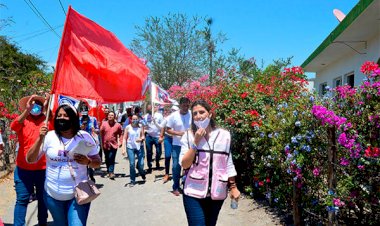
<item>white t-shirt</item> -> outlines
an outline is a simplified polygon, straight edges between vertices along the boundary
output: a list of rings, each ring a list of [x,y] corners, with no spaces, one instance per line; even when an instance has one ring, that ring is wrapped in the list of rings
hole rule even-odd
[[[146,124],[146,127],[145,132],[151,136],[153,137],[157,137],[157,139],[160,135],[160,132],[162,127],[163,115],[159,112],[155,112],[154,115],[155,122],[153,122],[151,115],[152,114],[147,114],[144,116],[144,120]]]
[[[42,147],[42,151],[46,156],[46,171],[45,190],[50,196],[57,200],[65,201],[74,198],[74,190],[77,183],[88,179],[87,170],[87,166],[78,163],[68,156],[68,152],[77,145],[80,140],[85,140],[87,145],[93,147],[88,156],[98,155],[98,148],[92,136],[88,133],[82,130],[80,130],[76,136],[70,139],[61,138],[62,142],[53,130],[46,135],[44,143]],[[68,161],[71,163],[76,179],[76,183],[71,176],[69,168]]]
[[[191,113],[189,110],[187,114],[183,115],[179,112],[181,111],[177,111],[172,113],[168,116],[166,127],[173,129],[174,131],[183,132],[187,130],[191,127]],[[179,136],[173,136],[173,145],[181,146],[181,137]]]
[[[231,138],[230,133],[226,130],[218,128],[210,132],[208,144],[204,138],[201,139],[197,147],[200,150],[210,150],[210,148],[214,148],[214,151],[222,151],[228,153],[230,152],[230,146]],[[184,155],[189,149],[189,144],[192,145],[194,138],[192,132],[189,132],[187,137],[187,133],[184,134],[181,139],[181,150],[179,158],[179,163],[182,167],[182,160]],[[232,154],[229,154],[227,162],[227,169],[228,177],[233,177],[237,175],[235,167],[232,160]]]
[[[136,139],[139,139],[141,134],[141,128],[139,127],[133,127],[130,125],[129,124],[126,128],[128,135],[127,144],[127,148],[131,149],[135,149],[140,150],[142,143],[143,142],[136,142]]]
[[[0,132],[0,144],[5,144],[3,142],[2,135]]]

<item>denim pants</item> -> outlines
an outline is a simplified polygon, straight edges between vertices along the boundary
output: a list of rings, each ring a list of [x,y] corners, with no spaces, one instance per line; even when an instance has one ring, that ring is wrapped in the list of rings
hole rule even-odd
[[[114,173],[115,160],[116,156],[117,149],[112,148],[108,150],[104,150],[104,153],[107,170],[107,173]]]
[[[39,224],[46,224],[48,215],[46,206],[43,200],[44,185],[45,179],[45,170],[25,170],[20,168],[16,166],[14,173],[14,179],[16,194],[16,202],[14,212],[14,225],[17,226],[21,225],[24,226],[27,209],[29,202],[30,196],[34,191],[34,186],[36,189],[36,195],[38,202],[38,220]]]
[[[164,140],[165,158],[165,174],[169,174],[170,164],[172,148],[172,143],[173,139],[172,136],[166,135],[165,134]]]
[[[183,202],[189,226],[214,226],[216,225],[219,213],[224,201],[225,200],[213,200],[209,197],[203,198],[205,199],[200,199],[184,195],[183,194]]]
[[[134,184],[136,175],[135,164],[135,157],[137,154],[137,161],[138,171],[141,177],[145,175],[144,166],[144,156],[145,158],[143,147],[142,145],[139,150],[137,149],[133,149],[127,148],[128,157],[130,166],[130,179],[132,184],[133,182]]]
[[[83,205],[79,205],[74,198],[70,200],[64,201],[57,200],[48,195],[45,190],[44,195],[44,199],[47,207],[52,216],[54,222],[54,226],[82,226],[86,225],[88,215],[91,202]]]
[[[172,145],[172,154],[173,164],[172,168],[173,182],[173,190],[179,190],[180,184],[180,179],[181,167],[179,164],[179,157],[181,149],[181,146],[176,145]]]
[[[148,168],[151,169],[152,167],[152,161],[153,149],[153,145],[155,145],[156,150],[156,154],[155,158],[157,167],[159,165],[159,161],[161,157],[162,150],[161,149],[161,145],[158,141],[158,139],[157,137],[153,137],[147,134],[146,133],[146,137],[145,141],[147,154],[147,160]]]

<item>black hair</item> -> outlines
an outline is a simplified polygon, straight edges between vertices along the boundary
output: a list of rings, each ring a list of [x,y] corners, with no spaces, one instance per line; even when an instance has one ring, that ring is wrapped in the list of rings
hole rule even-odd
[[[59,136],[57,137],[61,137],[61,131],[59,131],[57,130],[58,126],[57,123],[58,123],[56,119],[57,119],[59,110],[62,109],[64,110],[69,118],[69,120],[71,123],[71,129],[73,130],[73,134],[75,135],[79,132],[80,128],[79,116],[77,112],[78,111],[74,111],[73,107],[66,104],[62,105],[60,105],[57,109],[54,116],[54,127],[55,133]]]
[[[193,108],[198,105],[199,105],[205,108],[208,113],[211,114],[211,107],[205,100],[201,99],[194,101],[192,105],[191,106],[191,114],[193,109]],[[210,119],[210,125],[213,130],[216,128],[216,123],[214,119],[213,114]],[[197,130],[197,126],[194,123],[193,117],[192,116],[191,128],[194,135]]]
[[[188,103],[190,103],[190,99],[186,97],[181,97],[179,101],[179,104]]]

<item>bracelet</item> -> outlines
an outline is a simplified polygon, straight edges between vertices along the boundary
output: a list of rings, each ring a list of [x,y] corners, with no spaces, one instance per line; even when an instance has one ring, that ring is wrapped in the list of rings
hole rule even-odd
[[[193,142],[190,147],[192,149],[195,151],[197,151],[197,144],[196,146]]]

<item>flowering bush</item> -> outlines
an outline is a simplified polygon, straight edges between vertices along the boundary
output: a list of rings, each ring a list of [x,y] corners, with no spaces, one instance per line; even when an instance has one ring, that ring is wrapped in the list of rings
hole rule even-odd
[[[289,211],[294,205],[293,194],[300,194],[299,206],[305,210],[302,219],[311,219],[310,214],[323,217],[310,224],[321,223],[328,213],[336,213],[340,222],[372,225],[379,221],[379,208],[380,188],[378,175],[380,164],[379,160],[380,154],[379,148],[380,140],[380,70],[377,64],[370,62],[365,62],[360,70],[368,77],[360,87],[341,86],[334,89],[327,96],[320,98],[306,91],[305,86],[307,82],[300,67],[283,68],[272,65],[263,70],[254,69],[255,75],[239,75],[235,69],[228,71],[218,70],[216,82],[211,86],[201,86],[202,82],[189,82],[185,88],[172,87],[171,91],[178,96],[188,96],[191,100],[203,98],[213,105],[216,119],[219,125],[229,130],[233,138],[231,146],[240,181],[246,192],[266,198],[273,205]],[[331,177],[328,171],[331,167],[335,169],[336,183],[329,187],[327,182]],[[335,152],[337,162],[330,162],[328,156],[331,151]]]

